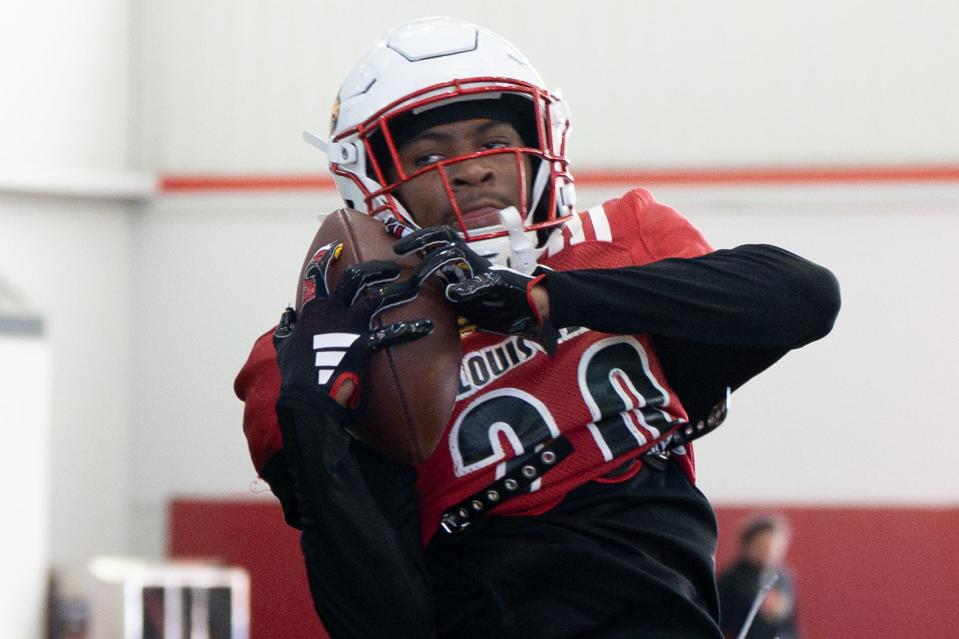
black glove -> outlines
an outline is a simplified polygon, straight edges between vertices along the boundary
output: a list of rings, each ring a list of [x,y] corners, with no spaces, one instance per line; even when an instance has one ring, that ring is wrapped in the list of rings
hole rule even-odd
[[[486,332],[522,336],[539,341],[549,353],[553,353],[558,335],[554,327],[541,317],[531,297],[532,288],[545,276],[540,273],[527,275],[506,267],[495,265],[472,250],[452,227],[445,226],[421,229],[398,241],[393,250],[401,255],[419,252],[423,254],[423,260],[416,273],[420,281],[435,271],[447,282],[445,294],[464,318],[478,329]]]
[[[319,392],[334,399],[344,383],[349,379],[355,385],[346,407],[353,411],[357,406],[360,395],[361,377],[369,355],[380,349],[423,337],[433,332],[433,322],[428,319],[400,322],[377,329],[372,328],[372,319],[385,308],[406,302],[416,297],[422,280],[396,281],[400,273],[399,265],[386,261],[360,262],[347,268],[331,295],[326,284],[326,275],[330,265],[340,254],[343,244],[337,241],[320,248],[314,255],[303,274],[305,296],[299,315],[290,307],[285,310],[274,333],[273,341],[282,380],[281,393],[292,391]]]

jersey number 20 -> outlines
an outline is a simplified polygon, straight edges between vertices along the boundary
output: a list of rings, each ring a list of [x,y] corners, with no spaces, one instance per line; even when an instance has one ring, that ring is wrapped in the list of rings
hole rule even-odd
[[[658,438],[673,418],[664,408],[669,404],[669,394],[651,372],[646,351],[634,337],[615,336],[602,339],[589,347],[583,354],[578,367],[579,389],[593,421],[587,425],[598,448],[607,461]],[[539,399],[519,389],[503,388],[485,394],[462,412],[452,429],[449,439],[455,474],[460,477],[499,462],[497,478],[511,468],[499,435],[504,435],[517,455],[530,451],[561,434],[553,415]]]

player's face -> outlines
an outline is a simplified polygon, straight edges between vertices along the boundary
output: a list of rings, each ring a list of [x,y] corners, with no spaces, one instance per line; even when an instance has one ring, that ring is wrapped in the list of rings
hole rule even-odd
[[[454,196],[467,228],[476,229],[500,223],[497,211],[513,205],[520,209],[521,185],[516,156],[513,152],[489,155],[447,165],[445,169]],[[438,125],[428,129],[400,146],[398,153],[401,167],[408,174],[444,160],[486,150],[525,146],[520,135],[511,124],[496,119],[476,118]],[[400,187],[395,193],[420,227],[447,224],[457,225],[454,209],[438,171],[428,171]],[[531,160],[523,155],[524,177],[528,193],[531,179]]]

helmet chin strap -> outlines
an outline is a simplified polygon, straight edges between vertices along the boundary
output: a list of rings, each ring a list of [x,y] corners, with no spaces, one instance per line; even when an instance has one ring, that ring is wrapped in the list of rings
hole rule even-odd
[[[507,230],[508,235],[470,243],[471,248],[479,254],[488,259],[494,264],[511,268],[524,274],[531,274],[536,267],[539,259],[547,249],[545,244],[541,247],[535,247],[536,231],[525,231],[523,220],[515,207],[511,206],[499,211],[503,227]]]

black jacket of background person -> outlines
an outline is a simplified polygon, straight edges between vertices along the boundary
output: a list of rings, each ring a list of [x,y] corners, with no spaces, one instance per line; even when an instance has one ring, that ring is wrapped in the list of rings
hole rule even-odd
[[[723,571],[718,579],[718,587],[720,598],[720,624],[723,631],[729,636],[736,637],[745,622],[760,588],[765,573],[758,567],[744,560],[740,560]],[[774,586],[789,602],[789,609],[786,615],[778,620],[768,619],[760,613],[755,616],[745,639],[798,639],[797,618],[793,583],[787,571],[781,568],[775,571],[778,577]]]

